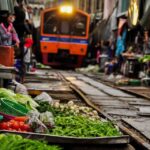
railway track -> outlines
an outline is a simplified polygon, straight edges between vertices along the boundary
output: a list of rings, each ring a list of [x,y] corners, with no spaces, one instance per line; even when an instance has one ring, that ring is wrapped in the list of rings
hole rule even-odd
[[[150,149],[149,126],[149,120],[148,113],[145,118],[144,112],[142,116],[142,108],[150,105],[150,101],[146,99],[137,97],[133,95],[126,93],[97,81],[97,80],[88,77],[82,74],[76,73],[74,72],[49,70],[45,71],[38,71],[36,74],[29,74],[26,78],[25,83],[31,95],[35,95],[39,94],[44,91],[48,92],[55,100],[59,100],[65,102],[69,100],[77,101],[75,103],[82,103],[90,106],[97,110],[101,116],[109,120],[114,121],[120,128],[123,132],[131,137],[131,142],[138,150]],[[145,131],[141,131],[146,127],[147,127]],[[127,149],[132,149],[131,147]]]
[[[72,84],[80,90],[99,110],[107,118],[111,120],[116,121],[118,125],[125,133],[129,135],[136,144],[138,143],[138,149],[150,149],[150,144],[149,146],[150,140],[149,134],[150,132],[149,124],[150,119],[149,112],[150,101],[148,99],[137,96],[137,93],[135,97],[135,95],[124,92],[119,89],[115,89],[114,86],[109,86],[105,84],[103,84],[100,80],[99,82],[84,75],[76,73],[68,73],[62,72],[63,76]]]

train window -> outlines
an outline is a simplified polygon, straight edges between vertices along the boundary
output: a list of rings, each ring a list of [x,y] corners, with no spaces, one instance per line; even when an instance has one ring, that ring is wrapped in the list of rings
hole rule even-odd
[[[62,21],[61,24],[61,34],[63,34],[68,35],[70,32],[70,26],[68,21]]]
[[[77,14],[73,21],[72,31],[72,35],[79,36],[85,36],[86,35],[86,31],[87,17],[79,13],[77,13]]]
[[[57,30],[58,24],[58,19],[56,11],[52,11],[50,12],[46,12],[44,16],[44,33],[47,34],[57,34],[58,28]]]

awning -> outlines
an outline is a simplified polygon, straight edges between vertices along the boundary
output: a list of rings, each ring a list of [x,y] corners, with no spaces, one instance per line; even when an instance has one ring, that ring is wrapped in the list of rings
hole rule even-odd
[[[150,5],[147,11],[144,15],[140,21],[141,26],[147,30],[149,30],[150,28]]]
[[[101,40],[109,40],[111,36],[112,32],[112,30],[116,30],[117,28],[117,17],[116,19],[117,11],[117,4],[114,9],[113,10],[113,11],[107,19],[104,19],[100,21],[99,22],[96,27],[92,33],[93,40],[97,42],[96,43],[100,41]]]

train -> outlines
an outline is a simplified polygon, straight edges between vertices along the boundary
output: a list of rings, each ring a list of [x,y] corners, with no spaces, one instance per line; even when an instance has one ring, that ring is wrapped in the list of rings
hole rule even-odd
[[[90,15],[83,11],[72,7],[71,5],[63,5],[53,8],[48,8],[44,10],[43,11],[41,15],[40,37],[40,49],[42,57],[42,60],[43,64],[53,66],[51,67],[60,66],[71,67],[76,68],[81,66],[85,57],[87,53],[88,45],[89,34],[90,24]]]

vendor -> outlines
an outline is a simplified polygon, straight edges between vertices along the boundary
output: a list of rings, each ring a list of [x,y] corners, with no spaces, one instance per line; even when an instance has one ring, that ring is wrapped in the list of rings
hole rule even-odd
[[[13,44],[17,46],[19,46],[19,41],[18,36],[13,26],[14,16],[10,14],[7,10],[2,10],[4,11],[0,11],[0,45],[8,46],[12,46]]]
[[[13,26],[14,16],[7,11],[8,10],[2,10],[4,11],[0,11],[0,46],[8,46],[17,45],[15,46],[19,47],[19,42],[20,42],[18,38],[18,36]],[[4,79],[3,82],[3,87],[7,87],[11,81],[12,80],[6,79]]]

